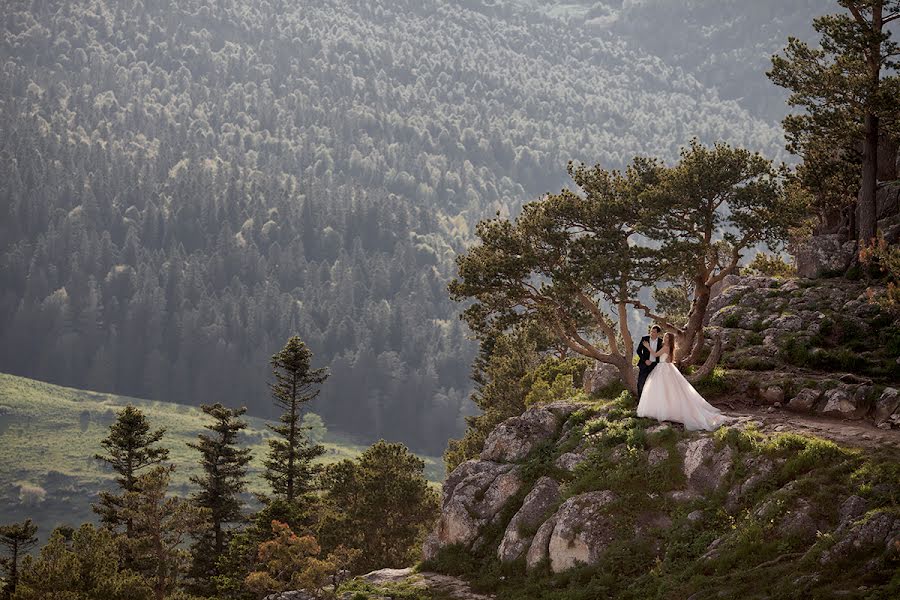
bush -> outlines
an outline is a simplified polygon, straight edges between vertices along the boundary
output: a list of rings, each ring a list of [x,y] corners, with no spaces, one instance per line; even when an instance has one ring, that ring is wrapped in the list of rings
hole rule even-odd
[[[796,277],[797,274],[795,266],[787,262],[780,255],[773,255],[762,252],[758,252],[752,261],[741,270],[742,275],[757,275],[786,278],[792,277]]]

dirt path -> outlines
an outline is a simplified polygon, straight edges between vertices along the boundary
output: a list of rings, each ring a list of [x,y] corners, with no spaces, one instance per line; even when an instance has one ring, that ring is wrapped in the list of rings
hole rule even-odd
[[[774,409],[770,411],[768,407],[736,405],[732,408],[719,404],[725,414],[736,418],[740,422],[757,422],[757,427],[765,433],[786,432],[793,432],[826,438],[845,446],[868,448],[886,447],[900,450],[900,430],[882,430],[865,421],[848,421],[819,416],[805,415],[781,409]]]

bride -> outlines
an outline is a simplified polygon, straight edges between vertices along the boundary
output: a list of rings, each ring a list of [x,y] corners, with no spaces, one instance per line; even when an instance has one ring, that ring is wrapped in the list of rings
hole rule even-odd
[[[674,334],[666,333],[659,351],[655,353],[645,341],[644,345],[652,357],[658,357],[660,361],[650,373],[644,386],[637,409],[637,416],[683,423],[686,430],[714,430],[729,420],[721,411],[707,402],[685,378],[671,360],[674,350]]]

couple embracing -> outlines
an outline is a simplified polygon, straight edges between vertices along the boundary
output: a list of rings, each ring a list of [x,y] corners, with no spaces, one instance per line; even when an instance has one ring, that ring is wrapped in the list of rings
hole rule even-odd
[[[636,349],[639,360],[639,373],[637,387],[639,402],[637,409],[637,416],[683,423],[686,430],[714,430],[729,420],[721,411],[708,403],[694,388],[681,373],[672,360],[674,353],[674,336],[671,332],[660,338],[661,328],[653,325],[648,336],[644,336]]]

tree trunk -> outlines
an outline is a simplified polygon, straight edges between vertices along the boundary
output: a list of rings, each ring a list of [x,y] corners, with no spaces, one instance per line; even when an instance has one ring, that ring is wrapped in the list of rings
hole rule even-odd
[[[857,239],[860,247],[867,246],[876,235],[876,192],[878,156],[879,117],[870,113],[865,116],[865,140],[863,156],[861,187],[857,215]]]
[[[620,371],[620,376],[628,391],[637,399],[637,380],[634,373],[634,367],[631,363],[631,361],[625,361],[624,363],[616,365]]]
[[[294,458],[296,445],[297,397],[296,373],[292,381],[290,426],[288,444],[287,485],[286,491],[287,501],[289,502],[293,501],[294,495]]]
[[[695,281],[694,297],[687,323],[682,333],[676,335],[675,355],[672,360],[689,366],[698,359],[702,344],[696,344],[696,338],[704,326],[704,322],[711,294],[711,287],[704,281]]]
[[[16,590],[18,578],[18,544],[16,541],[12,548],[9,576],[9,580],[5,596],[7,598],[11,598]]]
[[[722,356],[722,344],[721,337],[717,332],[714,337],[713,346],[709,355],[700,369],[691,376],[690,381],[692,382],[696,382],[710,375]]]

